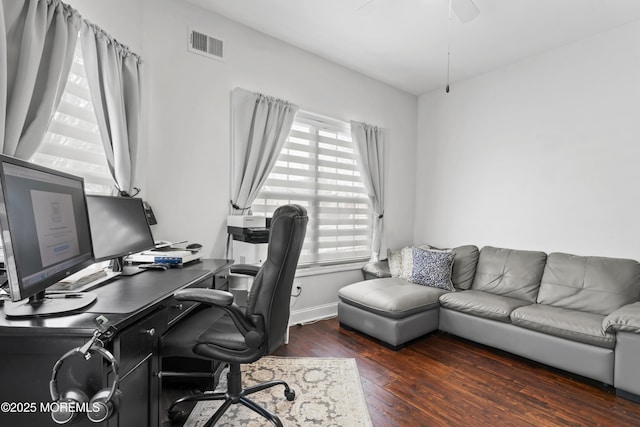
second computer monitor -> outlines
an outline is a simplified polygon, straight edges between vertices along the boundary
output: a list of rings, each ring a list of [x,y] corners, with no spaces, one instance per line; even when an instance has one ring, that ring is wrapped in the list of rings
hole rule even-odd
[[[109,196],[87,195],[87,206],[89,215],[94,256],[96,261],[113,260],[112,267],[115,272],[122,271],[123,258],[128,255],[149,249],[154,248],[154,242],[143,204],[142,199],[136,198]]]

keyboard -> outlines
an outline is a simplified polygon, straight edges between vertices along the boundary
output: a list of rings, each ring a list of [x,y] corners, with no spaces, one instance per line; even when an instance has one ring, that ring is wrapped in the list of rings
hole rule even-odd
[[[104,270],[100,270],[81,277],[75,280],[69,281],[65,279],[49,287],[47,290],[54,291],[80,291],[88,289],[109,279],[115,275],[109,274]]]

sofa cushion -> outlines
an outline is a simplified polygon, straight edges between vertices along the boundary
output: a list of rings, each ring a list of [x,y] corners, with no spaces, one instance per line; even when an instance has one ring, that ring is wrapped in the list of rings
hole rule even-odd
[[[605,333],[602,328],[604,316],[596,314],[539,304],[533,304],[518,308],[511,313],[511,320],[514,325],[583,343],[611,349],[615,347],[615,333]]]
[[[497,295],[487,292],[472,290],[466,290],[458,292],[445,294],[440,297],[440,303],[442,307],[489,319],[509,322],[511,312],[515,309],[522,306],[530,304],[530,302],[519,299]]]
[[[455,254],[454,252],[446,250],[441,250],[413,248],[413,269],[411,277],[411,282],[421,285],[433,287],[450,291],[456,291],[451,281],[451,275]]]
[[[455,287],[463,290],[470,289],[474,279],[479,257],[479,251],[476,245],[464,245],[451,249],[455,254],[451,277],[452,282]]]
[[[480,252],[476,273],[471,289],[523,300],[535,303],[547,255],[543,252],[506,249],[485,246]]]
[[[637,302],[640,295],[640,265],[636,260],[613,258],[577,256],[561,253],[551,253],[548,257],[537,299],[538,303],[569,309],[597,314],[606,315],[625,305]]]
[[[428,287],[408,282],[400,278],[383,278],[359,282],[343,287],[337,292],[341,301],[390,318],[402,318],[420,312],[439,307],[439,296],[449,291],[436,288]]]

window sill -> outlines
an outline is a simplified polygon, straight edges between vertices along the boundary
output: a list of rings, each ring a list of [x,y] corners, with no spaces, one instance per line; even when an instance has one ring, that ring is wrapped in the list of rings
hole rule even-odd
[[[297,268],[296,272],[295,277],[302,277],[334,273],[358,270],[361,270],[362,268],[368,261],[359,261],[361,262],[356,262],[345,264],[319,266]]]

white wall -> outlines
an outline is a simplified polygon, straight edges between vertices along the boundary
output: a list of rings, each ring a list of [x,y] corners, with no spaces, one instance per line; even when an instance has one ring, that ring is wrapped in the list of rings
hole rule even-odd
[[[587,255],[617,256],[640,259],[640,167],[640,51],[637,46],[640,35],[640,22],[631,24],[453,85],[450,95],[438,90],[419,97],[415,241],[447,246],[470,244],[565,252]]]
[[[237,86],[289,100],[305,110],[340,119],[365,121],[389,129],[389,155],[385,220],[389,247],[396,247],[411,243],[414,233],[409,225],[414,223],[413,188],[415,180],[415,146],[417,138],[417,98],[338,65],[264,35],[220,16],[176,0],[137,0],[108,2],[112,9],[90,0],[69,0],[81,13],[142,56],[146,86],[144,104],[146,128],[144,132],[137,185],[143,188],[143,196],[152,206],[159,223],[152,228],[157,239],[197,241],[203,244],[205,257],[224,257],[229,194],[230,120],[230,90]],[[337,288],[360,279],[360,272],[302,277],[303,292],[294,308],[303,311],[312,306],[336,303]],[[219,62],[187,51],[188,26],[225,40],[226,62]]]
[[[359,74],[249,29],[225,18],[179,2],[164,0],[145,1],[144,18],[144,60],[150,88],[149,113],[147,180],[144,186],[158,218],[158,235],[169,240],[186,239],[203,242],[207,255],[223,257],[229,194],[229,164],[230,90],[237,86],[283,98],[297,104],[302,109],[346,120],[363,120],[389,129],[391,150],[388,187],[390,191],[386,218],[391,242],[411,241],[413,232],[402,224],[413,223],[413,207],[405,208],[413,193],[414,164],[412,160],[416,139],[417,99]],[[189,26],[224,40],[226,51],[226,62],[220,62],[187,52],[187,35]]]

